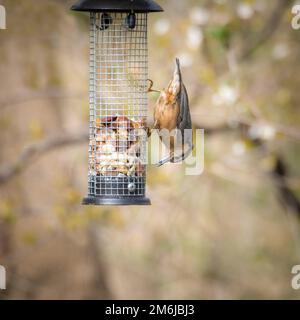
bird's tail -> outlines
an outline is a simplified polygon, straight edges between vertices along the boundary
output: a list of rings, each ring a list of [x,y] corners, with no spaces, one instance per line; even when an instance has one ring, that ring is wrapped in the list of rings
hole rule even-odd
[[[183,81],[182,80],[182,76],[181,71],[180,62],[179,58],[176,58],[176,65],[174,75],[174,77],[178,77],[179,82]]]
[[[169,88],[171,89],[171,92],[175,97],[178,93],[179,95],[180,89],[181,91],[182,78],[180,66],[180,61],[177,57],[176,59],[175,69],[174,71],[173,78],[171,82],[171,84]]]

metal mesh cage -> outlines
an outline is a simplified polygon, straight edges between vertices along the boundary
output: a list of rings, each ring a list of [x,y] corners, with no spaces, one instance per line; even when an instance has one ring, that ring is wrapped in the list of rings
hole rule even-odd
[[[149,200],[145,198],[146,162],[146,122],[148,101],[147,96],[148,61],[147,34],[147,13],[110,13],[90,12],[90,131],[89,154],[88,197],[84,199],[83,204],[149,204]]]

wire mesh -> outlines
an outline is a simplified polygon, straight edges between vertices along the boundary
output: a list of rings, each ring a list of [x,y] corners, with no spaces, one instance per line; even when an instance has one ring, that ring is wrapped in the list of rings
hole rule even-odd
[[[146,139],[145,130],[148,104],[147,95],[148,61],[147,32],[147,13],[141,13],[133,15],[126,13],[98,13],[92,12],[90,18],[90,129],[88,189],[89,196],[106,196],[110,197],[125,196],[145,196],[146,165]]]

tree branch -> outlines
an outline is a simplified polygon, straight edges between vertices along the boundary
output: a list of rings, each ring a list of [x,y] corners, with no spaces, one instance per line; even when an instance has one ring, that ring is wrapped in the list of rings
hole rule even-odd
[[[51,100],[72,99],[81,99],[85,96],[83,94],[73,93],[68,93],[61,91],[63,90],[51,89],[46,89],[48,90],[44,90],[38,91],[25,93],[20,96],[14,97],[10,99],[5,99],[5,101],[0,101],[0,109],[1,111],[9,107],[22,104],[33,101],[38,100],[43,100],[47,99]]]
[[[250,39],[246,42],[249,44],[245,47],[240,55],[238,60],[241,62],[248,58],[262,45],[273,35],[279,26],[283,16],[286,10],[293,2],[292,0],[279,0],[273,12],[263,28],[257,36],[250,41]]]
[[[296,195],[295,194],[290,188],[287,183],[288,172],[287,166],[283,160],[279,156],[278,158],[277,156],[276,163],[272,172],[274,180],[278,182],[278,189],[280,196],[281,199],[284,205],[285,205],[296,213],[297,213],[298,218],[300,218],[300,202]]]
[[[82,143],[88,141],[88,133],[86,131],[82,132],[69,134],[62,134],[55,137],[49,138],[41,142],[33,144],[25,148],[18,158],[11,164],[4,165],[0,167],[0,185],[6,183],[10,179],[23,171],[34,161],[46,153],[58,148]]]
[[[84,143],[88,143],[88,133],[85,131],[75,134],[62,134],[27,147],[15,161],[14,163],[0,167],[0,185],[8,182],[13,177],[21,173],[31,164],[43,155],[58,148]],[[287,182],[288,175],[287,172],[287,166],[282,158],[277,155],[276,158],[276,164],[271,173],[271,177],[274,179],[276,187],[284,204],[293,210],[300,219],[300,202],[294,192],[289,186]],[[211,135],[235,131],[239,132],[243,135],[247,134],[249,129],[249,125],[240,122],[237,127],[233,128],[225,124],[216,127],[206,128],[197,123],[196,127],[200,127],[205,130],[205,134]],[[253,143],[258,147],[265,146],[262,140],[253,140]],[[248,134],[246,138],[250,139]]]

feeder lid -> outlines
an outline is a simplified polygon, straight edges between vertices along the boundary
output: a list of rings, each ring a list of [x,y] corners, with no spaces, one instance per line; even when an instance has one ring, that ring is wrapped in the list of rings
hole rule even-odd
[[[160,12],[164,10],[155,1],[151,0],[80,0],[70,8],[73,10],[77,11],[100,12],[126,12],[133,11],[137,13],[148,12]]]

